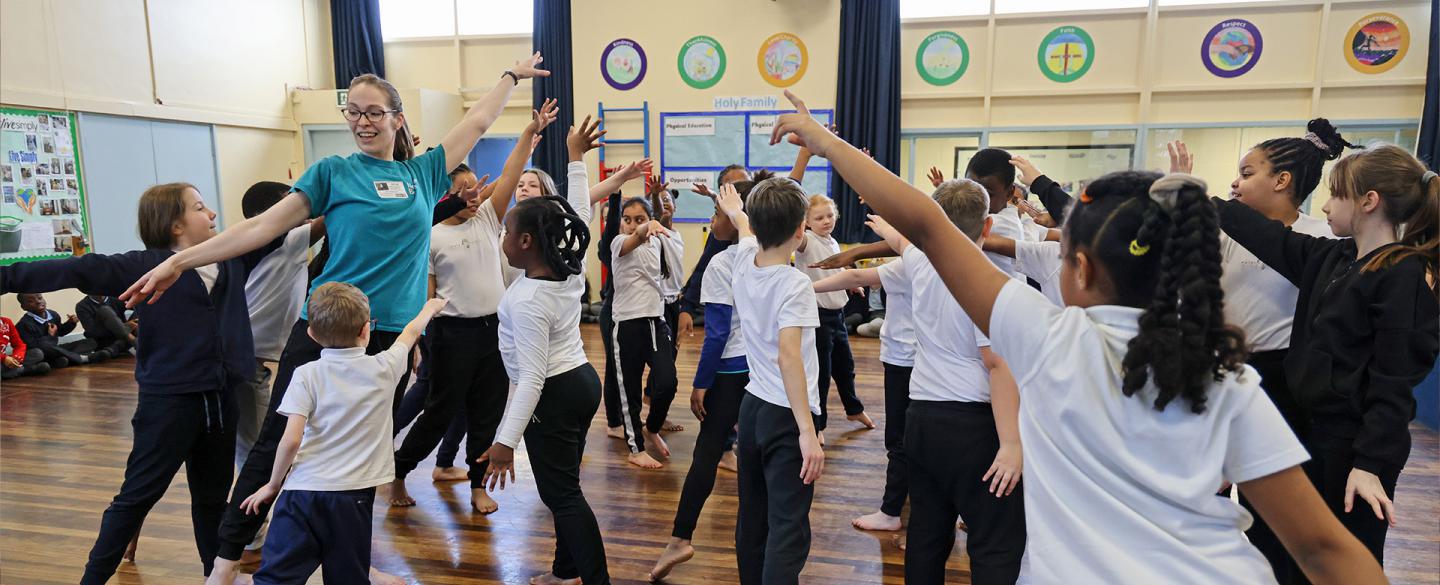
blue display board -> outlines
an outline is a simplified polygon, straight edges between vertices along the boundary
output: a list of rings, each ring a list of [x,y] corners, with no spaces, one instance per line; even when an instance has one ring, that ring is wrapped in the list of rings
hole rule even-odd
[[[690,183],[703,182],[715,190],[720,170],[732,164],[741,164],[751,171],[768,169],[782,175],[791,172],[799,148],[786,142],[770,146],[769,141],[775,118],[791,111],[726,111],[660,113],[661,137],[660,173],[682,194],[676,201],[675,222],[708,222],[714,212],[713,201],[690,191]],[[806,192],[830,195],[830,168],[827,160],[812,157],[802,182]],[[812,115],[823,124],[831,123],[833,110],[812,110]]]

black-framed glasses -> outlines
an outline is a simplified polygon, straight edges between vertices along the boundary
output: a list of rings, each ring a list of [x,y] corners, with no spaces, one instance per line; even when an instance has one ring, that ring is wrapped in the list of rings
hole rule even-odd
[[[341,107],[340,109],[343,116],[346,120],[353,122],[358,121],[362,115],[373,123],[378,123],[388,114],[401,112],[403,110],[397,109],[384,110],[374,109],[363,111],[349,107]]]

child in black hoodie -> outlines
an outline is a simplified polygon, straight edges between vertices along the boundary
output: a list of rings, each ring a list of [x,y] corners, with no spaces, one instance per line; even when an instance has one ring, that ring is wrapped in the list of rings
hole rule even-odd
[[[152,506],[161,498],[182,463],[186,466],[196,542],[205,571],[208,575],[218,546],[218,530],[233,476],[236,410],[234,387],[245,382],[253,371],[253,344],[243,287],[249,270],[278,245],[278,240],[247,255],[183,273],[172,289],[155,303],[137,305],[137,316],[148,324],[139,332],[135,375],[140,391],[133,422],[134,440],[121,489],[104,514],[99,533],[80,584],[103,584],[114,574],[127,545]],[[0,268],[0,292],[31,293],[76,288],[88,294],[119,295],[135,280],[176,252],[209,239],[214,233],[214,215],[191,184],[175,183],[151,186],[140,198],[138,224],[146,249],[113,255],[90,254],[76,258],[20,263]]]

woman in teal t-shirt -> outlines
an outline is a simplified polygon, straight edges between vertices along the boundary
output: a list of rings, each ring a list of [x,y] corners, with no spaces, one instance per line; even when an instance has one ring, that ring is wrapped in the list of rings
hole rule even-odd
[[[434,149],[415,157],[398,91],[389,82],[368,73],[352,80],[343,113],[360,152],[346,157],[330,156],[316,163],[296,182],[293,193],[262,214],[233,226],[205,243],[175,255],[136,282],[121,298],[132,305],[163,294],[184,271],[235,257],[262,246],[308,219],[325,215],[331,256],[313,286],[333,281],[352,283],[367,295],[376,325],[366,352],[372,355],[388,347],[425,302],[427,259],[433,206],[450,186],[448,172],[466,160],[474,145],[496,120],[520,80],[550,74],[537,68],[543,60],[538,52],[503,73],[494,88],[480,99]],[[269,510],[249,516],[237,505],[270,479],[276,449],[287,420],[275,413],[296,367],[319,359],[321,347],[309,337],[305,313],[291,331],[275,378],[267,417],[238,477],[220,531],[220,546],[211,583],[232,583],[243,548],[252,542]],[[403,378],[397,388],[397,397],[409,380]]]

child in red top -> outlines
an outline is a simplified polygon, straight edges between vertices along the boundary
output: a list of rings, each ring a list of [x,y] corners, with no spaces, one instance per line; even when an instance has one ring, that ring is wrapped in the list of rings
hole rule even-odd
[[[43,361],[43,353],[38,349],[29,349],[21,337],[14,323],[8,318],[0,316],[0,379],[11,379],[24,375],[49,373],[51,367]]]

